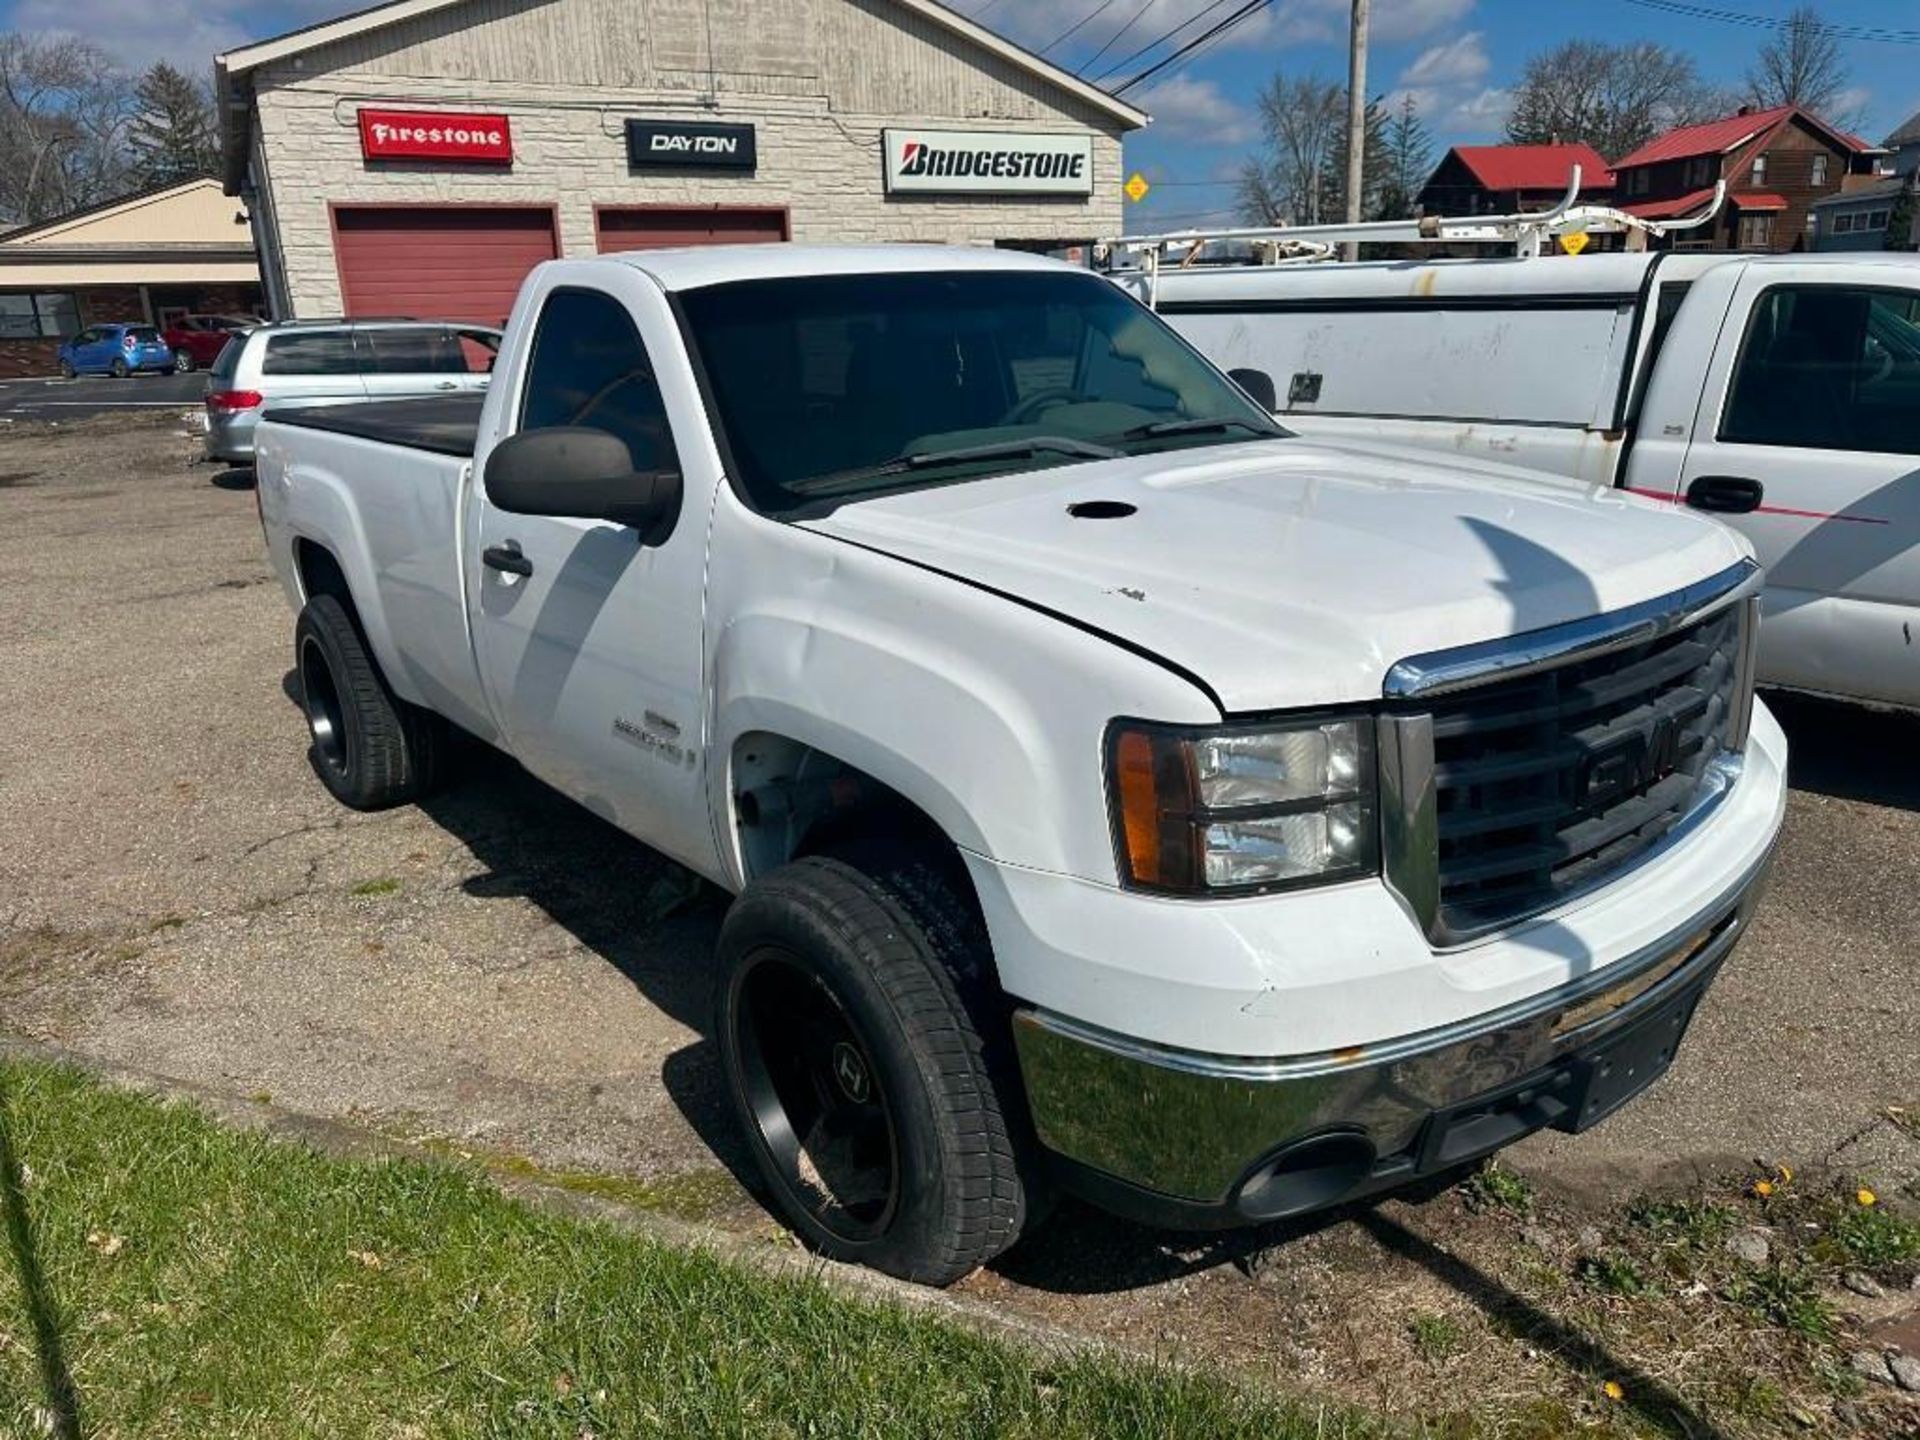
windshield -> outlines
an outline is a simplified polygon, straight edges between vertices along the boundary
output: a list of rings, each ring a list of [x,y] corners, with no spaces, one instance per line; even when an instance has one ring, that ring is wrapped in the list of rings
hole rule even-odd
[[[1226,443],[1288,433],[1152,314],[1102,278],[1063,271],[963,271],[802,277],[733,282],[682,293],[690,342],[704,364],[733,466],[751,502],[765,514],[786,515],[907,489],[1158,449]]]

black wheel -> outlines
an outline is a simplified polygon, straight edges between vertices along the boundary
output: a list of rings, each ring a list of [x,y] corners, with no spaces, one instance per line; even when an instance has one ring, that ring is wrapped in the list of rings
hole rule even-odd
[[[948,1285],[1011,1246],[1026,1218],[1026,1192],[1016,1132],[1019,1096],[1010,1068],[981,1034],[999,1006],[985,979],[984,934],[962,898],[818,855],[796,861],[748,886],[728,914],[721,936],[717,1034],[730,1092],[780,1216],[818,1251],[925,1284]]]
[[[311,737],[310,762],[334,798],[355,809],[372,810],[407,803],[430,791],[437,778],[445,745],[445,721],[394,696],[380,674],[353,619],[339,600],[330,595],[315,595],[302,608],[295,632],[296,667],[301,698]]]
[[[117,379],[127,379],[131,373],[128,365],[124,358],[116,357],[112,362],[110,368],[112,376]]]
[[[175,352],[172,369],[176,372],[182,374],[191,373],[195,367],[193,357],[182,349]]]
[[[61,359],[58,363],[58,370],[61,378],[70,380],[76,378],[77,371],[69,360]]]

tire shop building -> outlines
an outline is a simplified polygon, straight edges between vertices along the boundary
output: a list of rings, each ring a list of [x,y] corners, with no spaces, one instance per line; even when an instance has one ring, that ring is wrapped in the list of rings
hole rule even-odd
[[[931,0],[395,0],[217,57],[227,191],[250,207],[269,303],[278,317],[406,315],[499,324],[528,268],[548,258],[671,245],[742,241],[999,243],[1050,249],[1121,230],[1121,138],[1146,115]]]
[[[184,313],[249,315],[261,310],[261,290],[246,207],[223,193],[219,180],[203,178],[135,194],[0,234],[0,378],[54,374],[58,344],[91,325],[116,321],[167,325]]]

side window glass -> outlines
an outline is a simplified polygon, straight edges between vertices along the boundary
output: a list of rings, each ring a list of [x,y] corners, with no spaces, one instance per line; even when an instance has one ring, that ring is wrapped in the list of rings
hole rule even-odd
[[[450,330],[411,327],[387,329],[368,329],[361,332],[371,351],[373,372],[379,374],[464,374],[466,367],[458,341]]]
[[[262,363],[262,374],[272,376],[342,376],[360,373],[361,368],[351,334],[344,331],[281,334],[270,337]]]
[[[1749,322],[1719,436],[1723,441],[1808,448],[1920,454],[1920,298],[1911,293],[1835,286],[1779,286],[1764,292]]]
[[[555,291],[542,310],[533,342],[520,421],[521,430],[581,425],[610,433],[626,443],[636,471],[678,468],[664,403],[648,356],[627,309],[610,296],[595,292],[568,289]]]

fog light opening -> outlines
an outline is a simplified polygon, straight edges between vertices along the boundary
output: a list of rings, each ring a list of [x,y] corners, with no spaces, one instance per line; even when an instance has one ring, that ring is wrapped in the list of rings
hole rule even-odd
[[[1350,1193],[1373,1171],[1377,1153],[1371,1140],[1363,1133],[1346,1131],[1318,1135],[1289,1146],[1258,1168],[1241,1186],[1235,1205],[1248,1220],[1267,1221],[1305,1213],[1333,1205]]]

